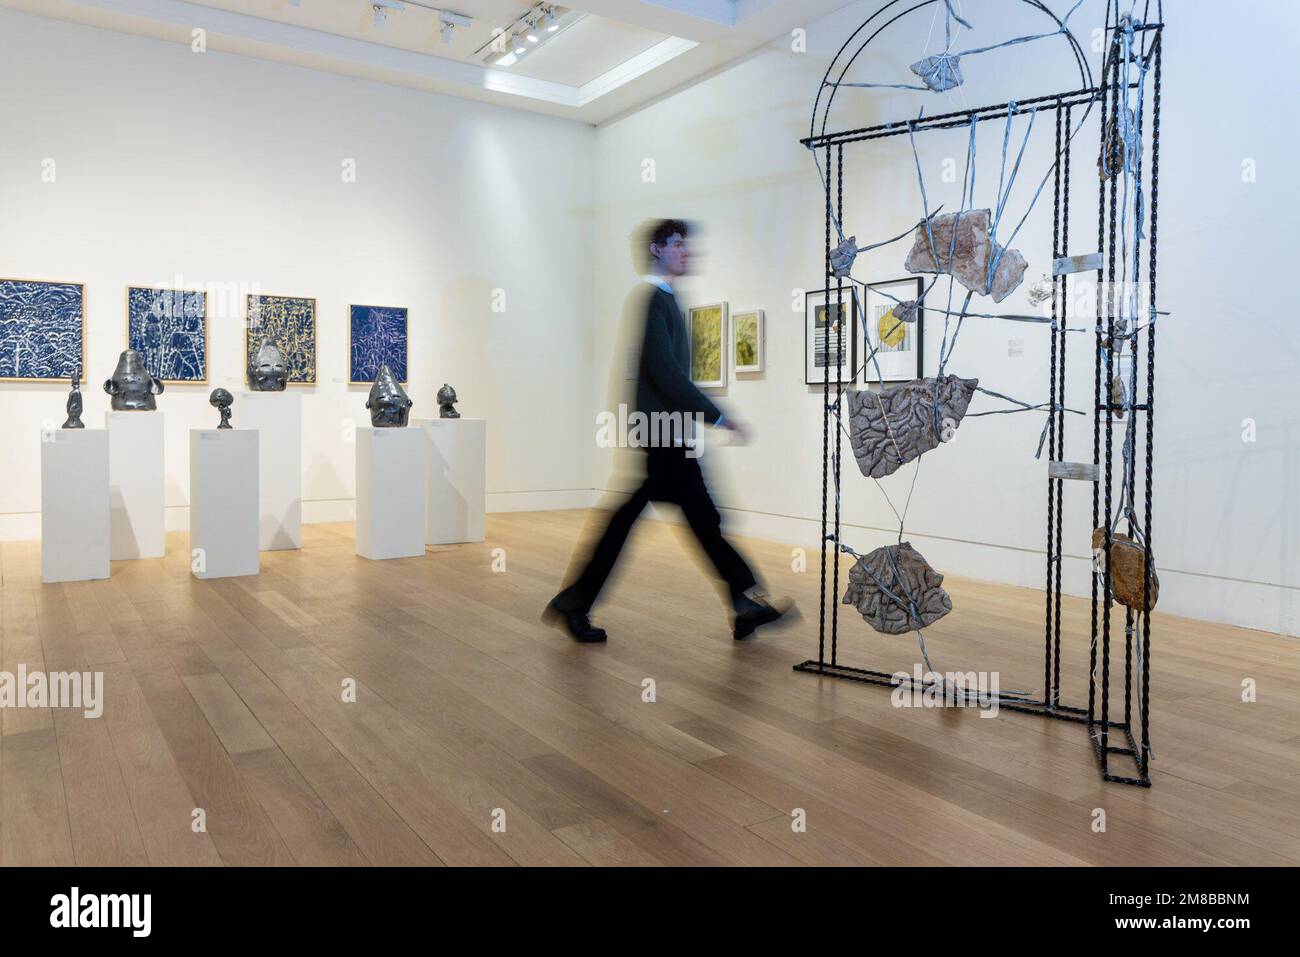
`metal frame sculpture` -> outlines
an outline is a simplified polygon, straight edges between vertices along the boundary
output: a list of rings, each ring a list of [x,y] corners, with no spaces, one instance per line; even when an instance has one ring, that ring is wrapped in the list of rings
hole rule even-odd
[[[825,293],[856,299],[863,284],[850,275],[858,253],[913,236],[912,252],[934,257],[912,271],[928,273],[925,294],[947,275],[946,305],[902,300],[892,312],[906,322],[919,305],[945,319],[938,375],[894,388],[934,390],[933,401],[909,403],[931,415],[935,441],[912,443],[908,458],[893,444],[899,467],[948,438],[956,422],[940,419],[940,383],[966,319],[1039,322],[1051,332],[1047,403],[1029,403],[974,385],[973,391],[1010,403],[1014,408],[964,414],[968,417],[1007,412],[1047,413],[1037,452],[1048,451],[1043,692],[1002,692],[998,707],[1086,725],[1104,781],[1150,787],[1151,748],[1149,695],[1151,612],[1157,590],[1151,556],[1156,322],[1157,235],[1163,18],[1160,0],[1107,0],[1103,71],[1095,83],[1086,55],[1066,25],[1079,3],[1060,19],[1040,0],[1020,0],[1055,23],[1057,29],[953,54],[954,33],[973,29],[950,0],[889,0],[851,34],[827,69],[814,108],[809,137],[800,141],[813,153],[825,191]],[[856,396],[854,411],[872,410],[893,442],[889,416],[905,397],[846,391],[843,379],[823,384],[821,584],[817,657],[794,666],[798,671],[882,685],[899,683],[892,674],[839,663],[840,553],[856,557],[844,603],[855,604],[879,630],[888,618],[896,631],[900,611],[917,636],[922,658],[930,669],[922,627],[946,611],[940,577],[903,540],[906,505],[899,517],[898,543],[861,556],[841,540],[841,436],[849,434],[859,461],[879,462],[879,454],[858,447],[878,432],[878,420],[854,424],[844,396]],[[863,247],[843,231],[845,148],[905,135],[916,159],[916,137],[926,131],[962,128],[970,129],[962,211],[941,218],[928,204],[919,157],[916,162],[922,217],[914,231]],[[1064,37],[1080,76],[1079,89],[854,129],[827,131],[831,108],[840,87],[909,89],[944,94],[965,82],[958,59],[1049,37]],[[1064,703],[1061,697],[1062,526],[1065,481],[1081,479],[1092,484],[1093,558],[1090,668],[1087,706]],[[1053,209],[1051,287],[1031,292],[1031,302],[1051,299],[1050,316],[982,313],[970,309],[973,294],[1008,293],[994,281],[1014,238],[1050,180]],[[946,49],[910,67],[924,84],[846,82],[847,71],[884,29],[907,15],[935,4],[944,17]],[[1092,461],[1073,464],[1065,459],[1066,375],[1066,343],[1071,332],[1095,339]],[[1071,157],[1076,135],[1094,109],[1101,114],[1097,169],[1100,179],[1096,246],[1076,254],[1080,239],[1071,235]],[[1055,115],[1055,157],[1016,228],[1001,244],[995,238],[1037,114]],[[974,206],[975,135],[978,124],[1006,120],[997,201],[987,221]],[[954,307],[955,254],[961,215],[980,219],[984,283],[967,271]],[[1094,328],[1068,326],[1067,277],[1094,270],[1099,289]],[[1111,653],[1115,601],[1125,602],[1122,699]],[[1027,116],[1029,126],[1004,186],[1013,118]],[[915,598],[907,586],[925,578],[941,597]],[[1112,558],[1122,548],[1129,579],[1119,590]],[[901,572],[897,557],[919,558],[923,574]],[[1111,764],[1118,757],[1132,759],[1134,773],[1119,774]],[[1113,440],[1117,421],[1124,432],[1118,463]],[[861,366],[875,363],[873,351]]]

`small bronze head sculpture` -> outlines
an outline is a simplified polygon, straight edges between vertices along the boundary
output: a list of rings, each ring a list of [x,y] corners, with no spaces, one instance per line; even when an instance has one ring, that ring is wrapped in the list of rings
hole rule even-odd
[[[251,390],[276,392],[285,390],[287,385],[287,367],[283,357],[275,345],[268,339],[264,339],[248,371],[248,378]]]
[[[437,392],[436,399],[439,404],[439,418],[460,418],[460,413],[454,408],[457,398],[455,390],[447,383]]]
[[[409,413],[413,403],[386,364],[381,367],[370,392],[365,407],[370,410],[371,422],[374,428],[406,427],[408,423]]]
[[[83,398],[79,386],[79,371],[72,373],[71,382],[71,389],[68,395],[66,405],[67,417],[62,429],[83,429],[84,425],[80,417],[83,410]]]
[[[218,387],[210,395],[210,404],[219,410],[221,418],[217,429],[231,429],[231,407],[233,403],[233,396],[228,390]]]
[[[112,377],[104,382],[104,391],[111,396],[111,410],[116,411],[156,411],[155,396],[164,392],[164,384],[145,369],[141,356],[134,350],[129,349],[121,353]]]

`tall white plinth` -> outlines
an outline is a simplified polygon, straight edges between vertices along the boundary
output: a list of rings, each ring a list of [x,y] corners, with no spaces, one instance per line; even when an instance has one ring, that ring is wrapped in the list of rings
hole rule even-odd
[[[105,416],[109,437],[110,547],[111,559],[116,560],[164,557],[165,550],[164,493],[163,413],[158,411],[108,411]]]
[[[445,544],[483,541],[485,537],[486,443],[486,421],[482,419],[416,419],[425,437],[426,478],[425,544]]]
[[[356,554],[375,560],[420,556],[424,554],[425,504],[425,432],[418,428],[358,428],[356,432]]]
[[[233,419],[238,428],[257,430],[261,433],[259,478],[260,488],[260,513],[259,542],[261,550],[294,549],[302,547],[302,394],[286,392],[243,392],[233,405]]]
[[[104,429],[55,429],[42,432],[41,475],[42,581],[48,583],[109,578],[110,569],[109,434]]]
[[[191,570],[195,577],[203,579],[256,575],[259,571],[259,431],[250,429],[190,430],[190,528]]]

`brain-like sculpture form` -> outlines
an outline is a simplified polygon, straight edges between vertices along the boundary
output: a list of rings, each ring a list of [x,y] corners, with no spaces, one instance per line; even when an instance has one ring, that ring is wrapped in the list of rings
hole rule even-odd
[[[943,579],[908,542],[881,547],[858,559],[849,571],[849,581],[842,603],[855,606],[869,624],[879,632],[892,635],[901,634],[932,624],[952,610],[951,599],[941,586]]]
[[[891,474],[904,464],[935,448],[944,438],[944,430],[958,425],[966,412],[979,380],[948,375],[937,380],[931,377],[875,391],[864,389],[849,392],[850,437],[855,457],[862,472],[867,477],[878,478]]]

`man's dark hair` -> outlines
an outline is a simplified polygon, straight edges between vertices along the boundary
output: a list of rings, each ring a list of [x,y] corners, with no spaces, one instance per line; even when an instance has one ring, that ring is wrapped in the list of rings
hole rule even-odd
[[[650,242],[657,245],[663,245],[675,234],[685,238],[688,234],[688,228],[684,221],[673,219],[666,219],[658,222],[651,231]]]

